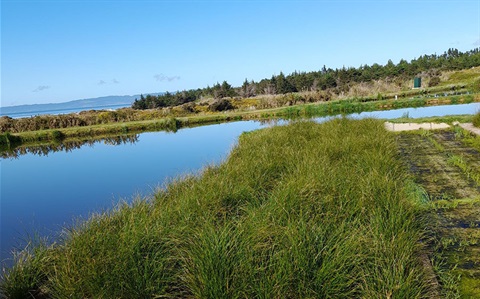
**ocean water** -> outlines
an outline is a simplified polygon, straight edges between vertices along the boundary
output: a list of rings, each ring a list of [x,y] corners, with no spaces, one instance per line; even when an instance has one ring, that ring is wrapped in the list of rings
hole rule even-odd
[[[5,113],[0,107],[0,116],[8,116],[12,118],[23,118],[36,116],[41,115],[57,115],[62,114],[77,113],[82,111],[91,110],[114,110],[122,108],[130,107],[130,104],[124,104],[120,105],[116,105],[98,106],[86,107],[66,109],[48,110],[32,110],[23,112],[13,113]]]

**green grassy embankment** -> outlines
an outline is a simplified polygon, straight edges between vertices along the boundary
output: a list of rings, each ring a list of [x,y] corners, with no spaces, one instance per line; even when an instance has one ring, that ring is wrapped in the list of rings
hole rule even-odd
[[[450,115],[446,116],[437,116],[417,118],[403,117],[395,119],[391,119],[387,121],[394,123],[431,123],[429,122],[436,123],[446,123],[451,125],[455,122],[464,123],[468,123],[472,122],[474,116],[472,115]]]
[[[223,122],[245,120],[258,120],[276,118],[318,117],[341,114],[357,113],[365,111],[370,111],[396,109],[410,107],[419,107],[435,105],[469,103],[480,101],[480,95],[463,95],[438,98],[423,98],[392,100],[371,101],[365,102],[359,99],[343,100],[322,103],[295,105],[294,106],[248,111],[237,111],[200,115],[193,115],[178,117],[166,117],[149,120],[112,123],[88,126],[79,126],[67,128],[31,131],[16,133],[6,133],[0,134],[0,149],[7,150],[23,144],[29,144],[55,142],[76,138],[138,133],[150,131],[175,131],[181,128]]]
[[[220,165],[205,168],[202,174],[174,180],[147,200],[139,199],[130,205],[121,205],[109,212],[92,216],[86,221],[66,230],[56,244],[31,248],[17,255],[13,268],[7,269],[0,290],[9,298],[25,298],[31,294],[38,298],[309,298],[431,298],[436,295],[429,262],[424,258],[423,232],[424,198],[410,179],[399,159],[394,135],[385,131],[382,121],[337,119],[323,124],[300,122],[243,134],[225,162]]]

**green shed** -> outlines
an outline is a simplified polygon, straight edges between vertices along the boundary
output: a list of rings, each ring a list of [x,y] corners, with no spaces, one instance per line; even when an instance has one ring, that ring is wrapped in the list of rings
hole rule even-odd
[[[414,80],[414,88],[420,88],[421,86],[421,78],[419,77],[415,77]]]

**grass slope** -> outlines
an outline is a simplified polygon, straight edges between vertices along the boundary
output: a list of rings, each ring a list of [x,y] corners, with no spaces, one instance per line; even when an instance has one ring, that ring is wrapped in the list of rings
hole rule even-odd
[[[205,168],[202,175],[174,180],[148,200],[137,200],[131,205],[122,205],[108,213],[91,216],[89,220],[65,231],[58,243],[52,246],[37,246],[18,255],[14,267],[6,270],[0,288],[2,294],[10,298],[24,298],[31,294],[37,297],[58,298],[430,298],[434,295],[430,276],[420,256],[422,251],[422,208],[421,197],[399,161],[394,135],[386,132],[381,121],[368,119],[360,121],[337,119],[326,123],[300,122],[244,134],[225,162],[220,165]]]

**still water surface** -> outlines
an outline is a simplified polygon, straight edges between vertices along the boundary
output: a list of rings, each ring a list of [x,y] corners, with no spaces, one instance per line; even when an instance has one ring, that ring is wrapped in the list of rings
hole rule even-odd
[[[258,122],[248,121],[207,126],[181,130],[176,133],[157,132],[139,134],[137,142],[117,145],[98,144],[67,152],[53,152],[45,156],[30,154],[23,155],[16,159],[1,159],[1,213],[0,217],[1,251],[1,260],[5,259],[13,246],[22,246],[26,235],[35,231],[42,235],[55,235],[63,226],[72,224],[74,218],[85,217],[92,212],[108,209],[122,199],[129,201],[136,195],[149,195],[168,178],[198,171],[202,166],[213,163],[217,164],[226,157],[241,132],[257,129],[265,125]]]
[[[180,130],[176,133],[155,132],[139,134],[136,142],[117,145],[99,143],[70,151],[52,152],[45,156],[30,154],[22,155],[15,159],[0,159],[1,203],[0,224],[0,261],[9,258],[11,248],[24,246],[26,237],[36,231],[42,236],[55,236],[65,226],[71,225],[75,219],[81,217],[85,218],[91,213],[109,209],[121,200],[131,201],[136,195],[147,196],[169,179],[188,173],[195,173],[208,164],[217,164],[225,159],[241,133],[272,125],[253,121],[241,121]],[[390,111],[368,112],[351,115],[355,118],[374,117],[390,119],[400,117],[408,113],[409,117],[439,116],[458,114],[472,114],[480,110],[480,103],[473,104],[399,109]],[[329,118],[316,118],[318,122]]]

